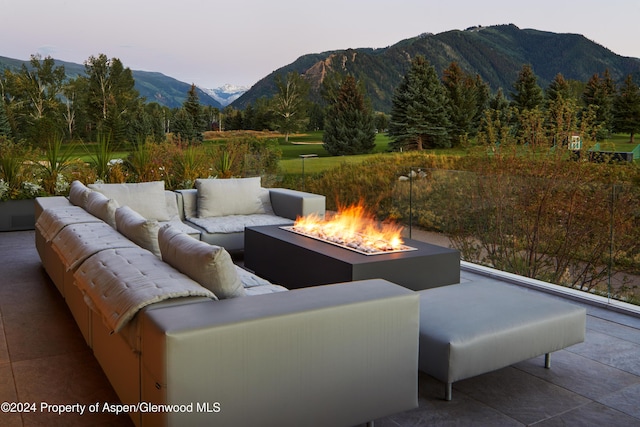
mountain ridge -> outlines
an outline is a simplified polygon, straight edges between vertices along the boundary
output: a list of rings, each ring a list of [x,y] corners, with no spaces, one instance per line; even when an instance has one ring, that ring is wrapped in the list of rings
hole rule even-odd
[[[439,74],[453,62],[457,62],[465,72],[478,75],[495,91],[500,87],[507,95],[523,64],[530,64],[538,77],[539,86],[545,88],[559,72],[567,79],[586,81],[595,73],[601,73],[608,69],[614,79],[620,80],[628,74],[640,73],[640,59],[620,56],[603,46],[579,34],[550,32],[532,29],[521,29],[512,24],[483,27],[472,27],[465,30],[450,30],[438,34],[424,33],[384,48],[361,48],[336,50],[304,55],[295,61],[276,70],[258,82],[231,106],[241,109],[263,96],[270,96],[276,93],[274,79],[277,74],[285,75],[292,71],[306,76],[310,81],[314,97],[319,100],[319,89],[323,77],[330,71],[348,72],[364,82],[369,97],[375,110],[389,112],[395,89],[408,69],[411,59],[422,54],[436,69]]]

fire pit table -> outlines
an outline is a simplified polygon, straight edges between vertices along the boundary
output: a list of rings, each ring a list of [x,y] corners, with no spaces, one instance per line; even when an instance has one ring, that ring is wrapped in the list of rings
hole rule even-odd
[[[375,278],[382,278],[412,290],[421,290],[458,283],[460,279],[460,256],[457,250],[408,239],[403,243],[411,249],[405,251],[368,255],[292,232],[280,226],[257,226],[245,228],[244,265],[265,279],[290,289],[342,282]]]

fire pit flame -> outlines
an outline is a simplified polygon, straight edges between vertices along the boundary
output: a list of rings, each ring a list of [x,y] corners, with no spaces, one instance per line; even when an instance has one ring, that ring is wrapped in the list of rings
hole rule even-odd
[[[387,222],[381,223],[377,222],[372,215],[368,214],[363,206],[359,204],[341,209],[335,214],[323,219],[314,214],[298,218],[293,226],[281,228],[309,237],[349,249],[367,255],[372,255],[415,250],[415,248],[405,246],[401,236],[403,227],[396,224]]]

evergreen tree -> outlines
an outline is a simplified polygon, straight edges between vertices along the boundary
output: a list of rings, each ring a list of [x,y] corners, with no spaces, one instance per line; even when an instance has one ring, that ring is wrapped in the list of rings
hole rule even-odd
[[[452,127],[450,131],[453,145],[460,145],[466,137],[475,135],[478,130],[480,116],[479,111],[484,110],[484,105],[487,99],[488,89],[479,77],[475,78],[468,74],[464,73],[458,64],[454,62],[443,72],[443,84],[447,91],[450,111],[450,119]]]
[[[411,148],[421,150],[425,148],[446,147],[450,146],[448,131],[450,127],[448,105],[446,92],[433,66],[422,56],[417,56],[412,60],[410,68],[397,88],[392,99],[392,108],[389,129],[389,134],[391,138],[390,147],[396,150]]]
[[[370,153],[375,146],[375,127],[373,114],[365,98],[364,89],[357,84],[356,80],[353,76],[347,75],[338,89],[336,102],[328,107],[325,122],[325,129],[323,135],[324,148],[332,155],[349,155]]]
[[[553,80],[546,89],[545,94],[547,101],[549,102],[558,100],[558,98],[562,98],[566,100],[570,99],[572,97],[571,90],[569,83],[564,77],[561,73],[558,73]]]
[[[482,119],[480,123],[480,129],[478,135],[478,142],[486,145],[507,144],[514,140],[514,137],[511,128],[513,110],[500,87],[496,94],[488,100],[488,106],[483,112]]]
[[[203,114],[203,109],[200,103],[199,98],[195,84],[192,84],[187,94],[187,97],[183,103],[182,107],[191,118],[194,132],[194,140],[201,141],[203,140],[203,136],[202,132],[206,130],[206,123]]]
[[[586,108],[593,107],[596,116],[593,125],[598,127],[597,140],[601,140],[606,139],[612,133],[613,112],[613,103],[616,92],[615,85],[607,69],[601,78],[598,73],[595,73],[586,84],[582,97],[585,104]]]
[[[634,136],[640,129],[640,89],[634,81],[632,76],[628,74],[615,99],[613,105],[613,129],[617,132],[621,132],[630,133],[630,143],[634,143]]]
[[[183,108],[179,108],[174,115],[171,128],[171,131],[180,138],[181,142],[190,142],[196,139],[198,132],[194,129],[193,119],[189,113]]]
[[[531,110],[541,105],[544,99],[542,90],[537,83],[537,78],[533,71],[531,65],[525,64],[520,71],[517,79],[513,86],[513,90],[511,93],[511,97],[513,101],[513,105],[520,110]]]

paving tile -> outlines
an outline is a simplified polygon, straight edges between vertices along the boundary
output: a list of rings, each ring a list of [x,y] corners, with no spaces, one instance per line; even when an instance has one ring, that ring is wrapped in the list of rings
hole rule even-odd
[[[635,418],[596,402],[593,402],[570,411],[551,417],[536,424],[536,426],[544,427],[589,426],[616,426],[635,427],[640,426],[640,419]]]
[[[11,365],[7,364],[0,365],[0,402],[18,402],[17,394]],[[19,413],[5,412],[0,411],[0,426],[22,426],[22,418]]]
[[[454,383],[453,399],[457,399],[458,390],[509,417],[528,425],[574,409],[586,404],[591,400],[522,371],[513,367],[503,369]]]
[[[10,363],[10,361],[4,330],[3,322],[1,312],[0,313],[0,366]]]
[[[20,247],[25,247],[34,246],[35,238],[35,231],[31,230],[32,231],[5,232],[0,232],[0,250],[7,248]]]
[[[66,309],[62,309],[39,312],[29,312],[22,314],[18,312],[3,317],[4,329],[11,362],[33,359],[86,350],[87,346],[70,312]]]
[[[16,381],[18,395],[22,401],[35,402],[44,402],[48,404],[76,404],[89,405],[98,402],[102,403],[107,402],[114,403],[120,401],[106,379],[99,365],[89,350],[51,357],[35,359],[14,363],[14,374]],[[98,425],[107,422],[111,425],[131,426],[132,424],[127,414],[116,416],[112,414],[99,412],[93,413],[60,415],[44,411],[24,415],[24,426],[47,426],[51,425],[80,426]]]
[[[44,312],[68,310],[63,298],[55,286],[51,281],[41,279],[33,281],[16,281],[0,285],[0,313],[6,316],[14,314],[22,314],[40,311]]]
[[[640,384],[640,377],[568,351],[564,350],[555,352],[551,356],[551,369],[544,369],[544,356],[542,356],[515,364],[515,367],[544,380],[591,399],[596,399],[621,390],[631,385]]]
[[[630,373],[640,376],[640,364],[639,360],[640,350],[640,344],[633,343],[607,334],[591,330],[587,330],[585,342],[580,344],[575,345],[567,350],[588,358]]]
[[[635,384],[597,400],[599,402],[636,418],[640,420],[640,384]]]
[[[375,421],[375,427],[393,427],[397,426],[408,427],[439,426],[518,426],[523,424],[485,404],[467,396],[464,392],[454,389],[454,397],[452,401],[444,401],[444,384],[426,375],[421,373],[419,379],[419,404],[418,408]]]
[[[634,343],[640,344],[640,330],[634,327],[624,325],[610,320],[606,320],[601,318],[597,318],[593,316],[587,316],[587,329],[599,332]]]

